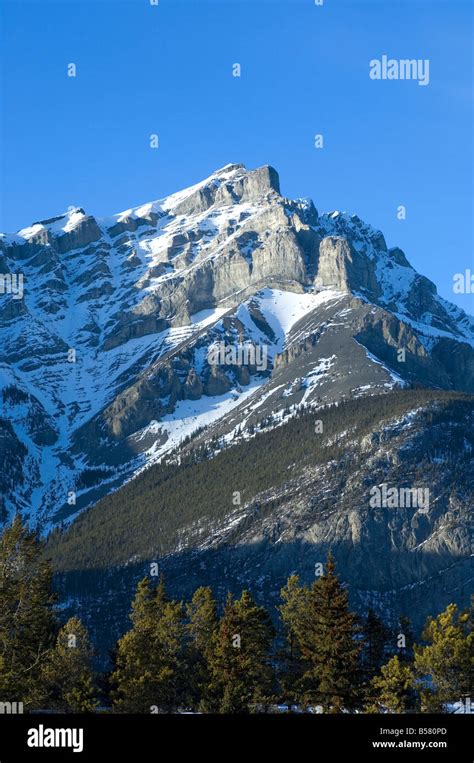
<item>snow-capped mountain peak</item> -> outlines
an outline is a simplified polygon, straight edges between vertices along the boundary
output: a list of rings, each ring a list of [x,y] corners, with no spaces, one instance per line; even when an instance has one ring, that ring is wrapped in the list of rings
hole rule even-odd
[[[8,513],[19,507],[46,524],[73,517],[77,511],[165,455],[200,427],[217,428],[226,438],[273,412],[392,389],[394,385],[418,384],[470,392],[474,387],[474,320],[438,296],[434,285],[412,268],[401,249],[387,247],[383,234],[354,215],[338,212],[319,214],[310,199],[289,200],[281,196],[277,172],[269,165],[250,171],[240,164],[229,164],[187,189],[108,217],[89,216],[81,206],[0,237],[0,273],[22,276],[22,293],[0,293],[0,395],[3,438],[2,473],[10,475],[3,485],[3,507]],[[209,362],[210,350],[217,345],[234,348],[217,363]]]

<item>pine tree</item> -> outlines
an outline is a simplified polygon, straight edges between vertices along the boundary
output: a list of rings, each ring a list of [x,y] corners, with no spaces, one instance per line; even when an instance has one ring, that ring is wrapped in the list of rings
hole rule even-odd
[[[178,708],[183,698],[184,647],[185,627],[183,620],[183,609],[181,603],[168,599],[162,578],[154,591],[148,578],[144,578],[138,585],[136,595],[132,607],[131,617],[133,628],[118,640],[115,669],[110,678],[113,687],[112,696],[114,709],[120,712],[169,712]]]
[[[365,700],[368,704],[373,697],[372,693],[374,689],[372,681],[380,672],[382,667],[388,658],[386,655],[388,648],[388,643],[391,633],[380,618],[369,608],[367,615],[362,621],[363,645],[361,656],[365,695]]]
[[[384,666],[388,640],[390,636],[390,631],[370,607],[367,614],[363,622],[362,628],[364,639],[362,658],[364,674],[365,679],[369,681],[379,673],[383,664]]]
[[[294,632],[303,663],[302,676],[298,683],[300,703],[321,706],[324,712],[336,713],[357,708],[361,702],[361,691],[362,679],[359,661],[362,646],[359,636],[356,616],[349,611],[347,593],[335,574],[335,565],[331,555],[327,561],[325,574],[315,581],[308,593],[306,609],[297,615],[295,619]]]
[[[93,712],[98,705],[96,688],[91,664],[93,656],[93,651],[87,630],[78,618],[72,616],[59,632],[55,646],[48,654],[42,667],[41,676],[42,687],[45,694],[48,709],[58,712],[72,712],[76,713]]]
[[[416,694],[414,686],[414,672],[412,666],[402,662],[398,656],[394,656],[381,668],[380,675],[373,678],[371,684],[371,701],[366,709],[369,712],[384,712],[401,714],[415,711],[416,705]]]
[[[211,680],[209,685],[210,709],[222,713],[246,713],[254,711],[260,706],[267,705],[271,697],[273,685],[273,671],[271,663],[271,652],[274,630],[269,617],[264,608],[258,606],[248,591],[243,591],[240,600],[234,601],[232,595],[228,595],[223,615],[213,639],[210,661]]]
[[[187,671],[187,681],[189,693],[189,701],[191,706],[205,711],[210,701],[208,694],[208,688],[210,681],[210,659],[213,640],[218,625],[217,608],[211,588],[200,587],[195,592],[190,603],[185,607],[189,621],[188,626]]]
[[[281,666],[280,682],[283,693],[283,699],[290,706],[298,704],[300,697],[299,687],[305,669],[305,665],[299,644],[298,634],[309,606],[308,604],[309,592],[307,588],[300,585],[298,576],[289,576],[286,586],[281,590],[280,594],[283,602],[279,609],[284,628],[286,646],[279,655]]]
[[[17,514],[10,527],[5,528],[0,539],[0,696],[2,700],[23,702],[25,710],[37,707],[42,695],[40,678],[42,661],[54,642],[56,625],[53,609],[55,598],[51,587],[52,574],[49,562],[43,558],[43,548],[35,532],[28,531]]]
[[[421,690],[422,710],[426,712],[443,712],[447,703],[459,701],[473,692],[471,683],[474,655],[474,633],[469,626],[470,616],[468,611],[459,613],[456,604],[451,604],[435,618],[428,618],[423,634],[423,639],[428,643],[423,646],[415,646],[415,669],[424,686]]]

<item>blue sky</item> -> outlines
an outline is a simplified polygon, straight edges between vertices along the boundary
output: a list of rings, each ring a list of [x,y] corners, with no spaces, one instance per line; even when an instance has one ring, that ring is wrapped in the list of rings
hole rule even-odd
[[[0,230],[12,231],[76,205],[95,215],[107,215],[163,196],[202,179],[228,162],[242,162],[249,168],[271,163],[278,170],[283,194],[292,197],[310,196],[320,212],[337,209],[355,213],[383,230],[389,246],[401,245],[413,265],[436,283],[441,294],[474,313],[474,296],[452,294],[453,274],[473,267],[473,135],[472,94],[473,4],[468,0],[345,0],[325,0],[322,7],[310,0],[161,0],[153,7],[148,0],[44,1],[4,0],[2,17],[2,124]],[[369,78],[369,60],[382,57],[430,59],[430,84],[424,87],[413,81],[374,81]],[[69,62],[77,64],[77,78],[66,77]],[[159,149],[149,148],[149,135],[159,134]],[[314,134],[324,135],[324,149],[314,148]],[[397,220],[397,206],[406,205],[406,220]],[[241,64],[241,78],[232,77],[232,64]]]

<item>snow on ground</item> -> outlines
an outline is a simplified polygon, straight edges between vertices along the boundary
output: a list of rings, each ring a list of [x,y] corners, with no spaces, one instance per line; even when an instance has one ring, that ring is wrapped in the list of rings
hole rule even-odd
[[[299,293],[277,289],[265,288],[254,297],[239,306],[236,316],[244,325],[253,339],[269,343],[268,337],[260,331],[253,320],[250,308],[251,304],[255,304],[273,333],[275,338],[269,351],[273,355],[283,350],[289,334],[294,325],[303,317],[321,305],[341,298],[341,292],[329,289],[316,293]]]
[[[305,391],[300,404],[302,407],[306,404],[308,399],[312,394],[321,381],[323,376],[325,376],[334,363],[337,355],[333,355],[328,358],[320,358],[318,363],[314,367],[306,376],[304,381]]]
[[[283,291],[276,289],[263,289],[258,298],[259,306],[270,326],[279,340],[283,342],[294,325],[308,313],[325,303],[341,297],[341,292],[329,289],[316,293],[306,293],[300,294],[288,291]]]
[[[156,436],[157,440],[144,454],[147,461],[147,466],[158,461],[167,453],[173,450],[187,437],[202,427],[210,425],[239,405],[265,383],[266,379],[258,378],[251,381],[249,385],[242,387],[240,392],[236,390],[232,390],[220,396],[204,396],[197,400],[185,400],[178,403],[173,413],[167,415],[159,421],[153,421],[136,436],[137,442],[151,435]],[[160,445],[160,439],[163,435],[167,440]]]
[[[126,219],[131,218],[147,217],[152,212],[158,213],[169,212],[181,203],[198,191],[206,186],[213,185],[218,186],[222,182],[228,181],[234,176],[238,174],[242,170],[238,166],[229,164],[217,171],[207,178],[195,184],[161,199],[128,209],[110,218],[115,222],[120,222]]]
[[[387,365],[374,355],[363,345],[354,338],[353,338],[355,342],[361,346],[364,350],[368,359],[380,366],[388,373],[392,380],[391,384],[384,386],[391,386],[398,385],[402,387],[406,387],[407,383],[395,372],[390,369]]]
[[[447,704],[447,712],[454,714],[474,714],[474,699],[468,697],[463,700],[453,703]]]
[[[466,343],[473,347],[474,347],[474,335],[470,336],[466,334],[462,336],[443,330],[431,325],[427,325],[429,320],[433,320],[433,316],[425,315],[427,322],[423,323],[414,320],[404,313],[395,313],[397,318],[413,327],[419,335],[419,338],[428,349],[431,349],[433,342],[429,340],[443,338],[443,337]]]
[[[42,232],[49,232],[55,235],[60,235],[71,232],[86,216],[84,212],[79,208],[72,208],[67,212],[56,217],[58,218],[51,218],[51,222],[45,221],[40,223],[36,223],[20,230],[16,235],[22,239],[28,240],[34,236]]]
[[[377,257],[375,270],[377,280],[382,287],[383,295],[383,301],[387,304],[393,301],[400,300],[409,293],[418,274],[411,267],[398,264],[391,258],[389,254],[385,253]]]

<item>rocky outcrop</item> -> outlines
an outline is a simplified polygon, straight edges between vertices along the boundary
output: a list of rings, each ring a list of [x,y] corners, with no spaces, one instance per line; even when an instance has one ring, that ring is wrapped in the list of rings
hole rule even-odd
[[[270,192],[280,193],[278,172],[268,165],[247,173],[243,165],[230,165],[216,174],[215,181],[200,188],[177,205],[174,209],[174,215],[192,215],[203,212],[213,206],[218,207],[233,205],[243,202],[251,202]],[[228,174],[231,169],[238,170],[231,180],[220,179]]]
[[[341,237],[329,236],[323,239],[320,244],[317,274],[315,280],[315,287],[320,288],[333,288],[345,291],[361,292],[373,301],[377,301],[381,291],[377,281],[373,262],[355,250],[347,239]]]
[[[101,239],[103,233],[93,216],[84,216],[78,224],[69,232],[55,238],[54,242],[59,253],[64,253],[74,249],[79,249],[88,245]]]

